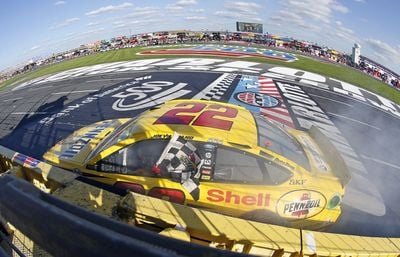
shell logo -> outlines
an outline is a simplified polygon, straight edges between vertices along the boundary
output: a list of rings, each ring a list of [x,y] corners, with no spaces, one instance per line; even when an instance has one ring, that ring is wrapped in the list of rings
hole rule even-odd
[[[287,193],[280,198],[276,206],[277,212],[281,217],[289,219],[306,219],[314,216],[320,213],[325,208],[327,201],[324,195],[316,191],[308,190],[295,190]]]

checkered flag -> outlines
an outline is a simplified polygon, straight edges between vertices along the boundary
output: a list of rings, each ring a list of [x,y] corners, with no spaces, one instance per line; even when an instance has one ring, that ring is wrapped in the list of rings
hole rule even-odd
[[[200,191],[199,186],[200,168],[202,164],[202,161],[197,151],[196,147],[182,137],[178,133],[174,133],[168,144],[161,155],[155,166],[154,172],[159,174],[163,171],[168,172],[173,180],[181,183],[184,188],[191,194],[194,200],[198,200]]]

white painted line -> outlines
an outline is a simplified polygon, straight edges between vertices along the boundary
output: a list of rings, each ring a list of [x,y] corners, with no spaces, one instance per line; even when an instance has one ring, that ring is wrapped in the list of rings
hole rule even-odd
[[[394,168],[400,170],[400,166],[393,164],[371,157],[361,154],[361,157],[367,160],[370,160],[375,162],[381,164]]]
[[[289,121],[287,122],[292,122],[292,120],[290,116],[289,115],[285,115],[272,111],[274,110],[262,109],[261,112],[263,114],[270,115],[278,118],[284,120]]]
[[[82,90],[80,91],[76,91],[62,92],[52,93],[52,95],[66,94],[77,93],[83,93],[92,92],[96,92],[100,90]]]
[[[21,96],[20,98],[16,98],[4,100],[2,101],[5,102],[14,101],[23,99]]]
[[[332,94],[347,98],[360,103],[364,104],[377,110],[387,114],[397,119],[400,119],[400,117],[393,114],[391,112],[382,110],[382,108],[380,108],[369,103],[368,100],[363,101],[347,95],[345,95],[341,93],[335,92],[328,89],[320,88],[322,87],[309,85],[302,83],[304,84],[298,85],[302,87],[307,87],[319,90]],[[280,77],[278,77],[278,79],[282,79],[284,82],[281,83],[286,83],[289,81],[291,81],[296,82],[296,81],[288,79],[283,79]],[[269,73],[268,76],[271,76]]]
[[[191,98],[194,99],[201,99],[207,96],[205,95],[210,92],[214,87],[218,86],[218,84],[229,76],[229,73],[224,73],[218,78],[210,84],[208,86],[193,97]]]
[[[5,91],[4,92],[0,92],[0,96],[3,96],[11,93],[12,92]]]
[[[340,101],[334,100],[330,98],[317,95],[313,94],[309,94],[307,95],[313,96],[319,98],[320,98],[331,101],[337,103],[344,105],[346,105],[350,107],[353,107],[353,105],[345,103]]]
[[[362,125],[370,127],[375,129],[381,131],[381,128],[373,126],[363,122],[341,115],[329,112],[325,112],[328,114],[341,118],[357,123],[362,124]]]
[[[14,112],[10,114],[15,115],[28,115],[43,114],[47,114],[47,112]]]
[[[8,93],[6,94],[0,95],[1,98],[5,98],[10,96],[10,94]]]
[[[37,87],[28,89],[28,91],[34,91],[43,89],[52,87],[54,86],[48,85],[50,86]]]
[[[90,80],[84,81],[87,82],[98,82],[107,81],[122,80],[128,80],[133,78],[131,77],[129,78],[121,78],[105,79]]]
[[[66,125],[74,127],[84,127],[88,125],[86,124],[87,125],[78,123],[62,122],[58,122],[58,121],[51,124],[58,125]]]

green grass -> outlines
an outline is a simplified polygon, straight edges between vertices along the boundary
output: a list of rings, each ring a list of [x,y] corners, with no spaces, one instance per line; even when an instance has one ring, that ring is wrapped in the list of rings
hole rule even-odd
[[[366,89],[381,95],[399,104],[400,104],[400,92],[397,90],[363,73],[341,65],[317,61],[309,57],[298,56],[298,60],[294,62],[289,63],[257,57],[245,58],[245,60],[299,69],[316,73],[344,81]],[[136,55],[136,53],[142,51],[142,48],[131,48],[111,51],[78,58],[41,68],[35,71],[20,75],[4,82],[0,83],[0,90],[13,86],[19,83],[33,79],[42,76],[74,68],[112,62],[154,58],[158,58],[161,56],[154,56]],[[218,57],[204,56],[204,58],[222,58]],[[182,55],[177,56],[171,55],[167,57],[183,57]],[[184,55],[184,57],[199,57],[195,56]],[[165,46],[170,49],[173,46]]]

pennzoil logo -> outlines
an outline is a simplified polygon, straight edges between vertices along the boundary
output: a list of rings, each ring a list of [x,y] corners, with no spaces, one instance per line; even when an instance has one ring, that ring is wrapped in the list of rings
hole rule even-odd
[[[318,214],[325,208],[326,204],[326,198],[320,193],[315,191],[301,190],[296,190],[298,191],[293,191],[286,194],[278,201],[277,207],[277,211],[280,216],[286,218],[298,219],[302,219],[309,218]]]

